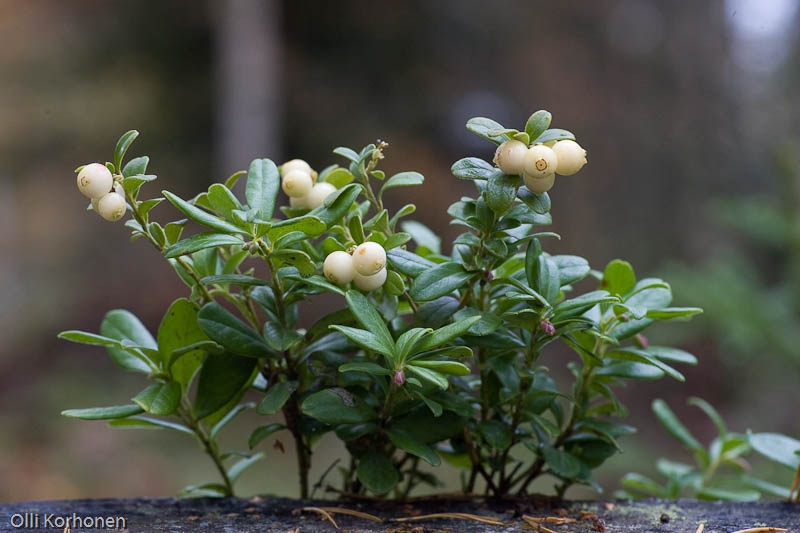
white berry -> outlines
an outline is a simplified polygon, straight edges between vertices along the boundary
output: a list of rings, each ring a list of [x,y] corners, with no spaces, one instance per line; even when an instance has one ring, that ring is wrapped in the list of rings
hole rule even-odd
[[[104,165],[97,163],[92,163],[87,165],[78,173],[77,180],[78,187],[82,194],[90,198],[100,198],[110,191],[113,185],[113,177],[110,171]]]
[[[523,160],[529,148],[522,142],[515,140],[509,140],[500,145],[497,149],[494,158],[494,162],[506,175],[517,175],[522,173],[523,169]]]
[[[281,185],[284,192],[291,197],[300,198],[308,195],[314,185],[310,173],[297,169],[289,172],[283,176]]]
[[[529,176],[536,178],[543,178],[552,174],[557,171],[558,163],[558,159],[553,149],[542,144],[538,144],[529,148],[523,159],[523,171]]]
[[[376,274],[385,267],[387,258],[384,248],[376,242],[369,241],[358,245],[353,253],[353,261],[356,272],[363,276],[371,276]]]
[[[281,176],[285,176],[290,172],[294,170],[301,170],[310,175],[312,172],[310,165],[305,161],[301,159],[294,159],[284,163],[281,167]]]
[[[353,280],[356,286],[360,289],[366,291],[371,291],[383,286],[387,278],[387,270],[383,268],[373,275],[365,276],[356,271],[355,271]]]
[[[587,163],[586,152],[578,143],[572,140],[563,140],[557,142],[552,148],[556,155],[558,160],[558,165],[557,172],[559,175],[568,176],[576,173]]]
[[[308,208],[314,209],[322,205],[327,197],[332,193],[336,191],[336,187],[329,183],[325,182],[319,182],[314,184],[311,190],[306,197]]]
[[[323,272],[326,278],[331,282],[337,285],[342,286],[353,280],[355,273],[352,256],[346,252],[342,251],[334,251],[327,256],[323,265]]]
[[[307,199],[307,195],[299,198],[291,197],[289,199],[290,207],[297,208],[308,209],[309,207]]]
[[[116,192],[109,192],[99,199],[97,203],[97,211],[100,215],[100,216],[109,221],[116,221],[120,219],[125,215],[126,209],[126,205],[125,198]]]
[[[526,187],[532,192],[536,194],[541,194],[548,191],[553,187],[555,179],[555,173],[542,178],[538,178],[532,177],[526,174],[523,174],[523,180]]]

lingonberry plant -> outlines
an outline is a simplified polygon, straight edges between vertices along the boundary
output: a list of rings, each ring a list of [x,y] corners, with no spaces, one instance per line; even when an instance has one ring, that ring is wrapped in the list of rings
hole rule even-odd
[[[410,170],[388,177],[378,168],[388,144],[379,141],[358,151],[336,147],[346,166],[329,166],[317,174],[305,161],[294,159],[279,167],[268,159],[256,159],[244,170],[188,200],[164,190],[158,198],[141,199],[142,188],[156,177],[147,173],[148,157],[122,160],[138,132],[128,131],[117,143],[112,163],[79,168],[79,187],[94,199],[101,216],[113,187],[121,185],[131,217],[126,224],[136,238],[147,240],[168,260],[190,293],[172,303],[154,335],[130,311],[110,310],[97,333],[63,331],[64,340],[105,347],[121,368],[143,374],[151,383],[128,403],[110,407],[66,410],[63,415],[85,419],[106,419],[112,427],[160,427],[195,437],[218,468],[222,482],[186,488],[185,494],[229,495],[243,470],[266,456],[254,451],[270,433],[287,432],[295,442],[301,497],[309,497],[309,470],[315,445],[323,434],[334,431],[352,457],[342,473],[341,492],[405,496],[422,484],[437,484],[437,478],[420,464],[439,465],[443,459],[463,469],[463,490],[501,496],[528,493],[532,482],[545,474],[554,478],[558,495],[575,483],[593,485],[592,471],[620,449],[619,439],[634,429],[615,420],[627,412],[613,391],[627,380],[683,377],[671,364],[696,362],[691,354],[676,348],[648,345],[641,332],[658,321],[692,316],[700,309],[671,307],[671,286],[657,278],[636,279],[632,265],[618,259],[596,271],[580,256],[548,254],[541,243],[558,235],[536,229],[551,223],[549,191],[557,175],[573,175],[586,163],[586,153],[567,130],[550,128],[551,113],[537,110],[519,132],[485,118],[470,119],[466,128],[498,146],[494,164],[471,156],[452,165],[454,177],[474,182],[478,194],[454,202],[446,211],[463,231],[446,251],[436,234],[416,221],[400,221],[415,211],[414,204],[390,212],[383,200],[392,188],[422,185],[424,176]],[[261,416],[282,413],[282,420],[253,428],[245,451],[221,451],[216,437],[242,411],[254,408]],[[311,322],[300,316],[301,303],[331,297],[338,309]],[[151,211],[165,200],[177,209],[180,218],[163,223],[151,220]],[[553,353],[550,365],[567,365],[572,379],[558,384],[543,363]],[[231,191],[240,177],[246,179],[243,201]],[[184,236],[189,220],[200,225],[203,231]],[[556,342],[570,349],[574,357],[548,347]],[[281,190],[289,196],[289,204],[276,209]]]

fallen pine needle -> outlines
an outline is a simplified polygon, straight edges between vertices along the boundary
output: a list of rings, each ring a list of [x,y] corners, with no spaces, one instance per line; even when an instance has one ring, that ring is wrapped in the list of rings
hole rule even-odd
[[[342,514],[354,516],[360,518],[377,522],[383,522],[383,519],[377,516],[367,513],[363,512],[340,507],[319,507],[319,509],[323,510],[329,513],[336,514]]]
[[[505,525],[502,521],[495,519],[464,513],[434,513],[436,514],[423,515],[411,517],[397,518],[390,519],[393,521],[400,522],[415,521],[438,518],[445,518],[469,520],[475,521],[491,525]]]
[[[307,511],[314,512],[320,514],[323,518],[327,520],[332,524],[335,529],[340,529],[334,519],[329,512],[321,508],[317,507],[303,507],[300,511]]]
[[[547,517],[534,517],[526,515],[523,515],[522,519],[531,524],[550,523],[556,525],[561,525],[571,523],[576,523],[577,519],[551,516]]]
[[[788,531],[784,528],[770,527],[757,527],[755,528],[751,528],[737,531],[733,533],[778,533]]]
[[[703,523],[701,523],[698,527],[695,533],[703,533],[705,524]]]

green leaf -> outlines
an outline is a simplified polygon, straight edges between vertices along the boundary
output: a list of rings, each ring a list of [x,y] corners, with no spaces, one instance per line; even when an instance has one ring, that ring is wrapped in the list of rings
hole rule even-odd
[[[481,314],[460,320],[435,330],[421,339],[415,348],[415,352],[420,352],[432,349],[448,343],[464,334],[476,323],[481,320]]]
[[[321,235],[327,228],[325,222],[319,218],[309,214],[284,220],[274,224],[270,228],[267,233],[267,237],[273,242],[282,236],[294,232],[301,232],[310,237],[315,237]]]
[[[228,220],[233,220],[233,211],[243,209],[243,207],[228,187],[222,184],[216,183],[209,186],[207,198],[213,210]]]
[[[376,335],[370,331],[360,329],[346,326],[332,325],[330,328],[340,332],[352,342],[361,347],[367,350],[382,354],[390,357],[394,357],[394,343],[388,344],[384,342]]]
[[[373,333],[378,339],[378,341],[392,353],[394,345],[394,340],[386,324],[381,316],[366,296],[355,290],[350,290],[346,292],[345,297],[348,307],[359,324],[366,330]]]
[[[604,366],[596,369],[594,373],[597,376],[604,376],[625,378],[632,379],[659,379],[664,376],[664,372],[652,365],[631,361],[613,360],[609,360],[604,363]]]
[[[197,323],[198,309],[197,305],[185,298],[179,298],[172,303],[162,319],[157,335],[159,353],[172,378],[182,385],[186,389],[202,363],[205,353],[204,349],[197,349],[186,352],[186,348],[199,345],[209,339]],[[180,358],[176,358],[176,352],[180,353]]]
[[[551,128],[542,133],[540,136],[534,139],[532,138],[532,143],[544,143],[556,140],[574,140],[575,138],[574,134],[566,130],[555,128]]]
[[[106,420],[123,418],[145,412],[139,405],[129,404],[129,405],[102,407],[79,409],[70,409],[62,411],[61,415],[66,417],[87,420]]]
[[[264,397],[257,407],[256,412],[262,415],[271,415],[276,413],[281,410],[297,387],[297,382],[291,381],[285,382],[277,382],[270,385]]]
[[[547,444],[541,446],[542,455],[548,466],[554,474],[560,477],[568,479],[573,479],[577,477],[581,469],[581,462],[575,457],[567,452],[553,447]]]
[[[261,451],[251,456],[243,458],[230,467],[227,472],[228,477],[233,484],[240,477],[243,472],[257,462],[263,459],[265,456]]]
[[[663,360],[676,363],[693,364],[697,364],[697,358],[689,352],[675,348],[663,346],[648,346],[647,352],[657,358]]]
[[[636,473],[626,473],[621,480],[621,485],[627,489],[633,490],[642,494],[654,496],[660,498],[666,498],[668,495],[665,489],[658,484],[657,482],[646,476]]]
[[[405,293],[406,288],[403,280],[401,276],[396,272],[392,270],[387,270],[387,278],[383,285],[384,289],[389,295],[399,296]]]
[[[555,306],[553,320],[558,321],[580,315],[599,304],[619,302],[618,297],[610,295],[607,291],[599,290],[587,293],[574,298],[562,301]]]
[[[147,329],[135,315],[125,310],[112,310],[106,314],[100,328],[101,334],[109,338],[121,341],[127,341],[134,345],[155,350],[158,344]],[[151,372],[156,365],[142,350],[108,347],[109,354],[114,361],[124,369],[147,373]],[[135,351],[138,355],[133,355],[130,351]]]
[[[689,317],[703,312],[702,308],[690,307],[671,307],[659,309],[648,310],[646,314],[647,317],[659,320],[664,320]]]
[[[120,137],[114,149],[114,165],[118,172],[122,169],[122,161],[127,150],[139,134],[139,132],[135,130],[129,130]]]
[[[248,445],[250,449],[254,448],[267,437],[273,433],[286,428],[283,424],[277,423],[271,423],[266,425],[260,426],[252,432],[248,440]]]
[[[436,266],[436,263],[422,257],[415,253],[400,249],[395,248],[387,251],[387,258],[393,268],[401,273],[411,277],[416,277],[428,270]]]
[[[113,428],[130,429],[170,429],[196,438],[197,436],[192,430],[184,425],[166,420],[152,418],[144,416],[135,415],[127,418],[120,418],[109,421],[108,425]]]
[[[800,456],[796,454],[800,449],[800,441],[784,435],[775,433],[752,433],[748,432],[748,438],[749,442],[755,451],[769,459],[792,469],[797,469],[800,465]]]
[[[441,463],[441,459],[432,448],[423,442],[414,439],[411,435],[404,431],[396,429],[390,429],[386,432],[390,440],[396,447],[405,451],[422,459],[433,466],[437,466]]]
[[[441,253],[441,239],[438,235],[423,224],[416,221],[410,220],[401,223],[401,228],[410,235],[420,248],[424,248],[435,254]]]
[[[513,137],[505,133],[501,134],[494,134],[498,131],[505,131],[504,127],[495,121],[484,117],[476,117],[468,120],[466,127],[471,132],[483,138],[491,141],[498,145]]]
[[[591,270],[591,268],[587,260],[582,257],[571,255],[557,255],[550,258],[557,267],[559,274],[559,278],[561,286],[568,285],[585,278]]]
[[[346,363],[340,366],[338,370],[340,372],[350,372],[350,371],[366,373],[370,375],[377,376],[381,375],[385,376],[393,374],[390,370],[378,364],[365,361],[358,361],[354,362]]]
[[[619,348],[608,351],[604,356],[608,359],[624,360],[631,361],[635,361],[640,363],[652,365],[671,377],[681,382],[685,381],[684,376],[679,372],[661,361],[645,351],[633,348]]]
[[[360,458],[356,472],[359,481],[371,492],[378,495],[386,494],[396,486],[400,479],[399,473],[392,463],[391,459],[387,458],[383,453],[376,451],[369,451]]]
[[[248,402],[246,403],[238,404],[226,414],[219,421],[214,424],[209,433],[210,439],[215,439],[221,430],[236,417],[247,409],[251,409],[256,405],[252,402]]]
[[[474,273],[467,272],[461,264],[453,262],[448,262],[436,266],[420,273],[413,283],[409,292],[412,298],[418,301],[429,301],[449,294],[465,285],[473,277]]]
[[[122,169],[121,174],[126,178],[138,175],[141,175],[145,174],[147,166],[149,162],[149,157],[145,156],[141,156],[130,160]]]
[[[520,187],[517,192],[518,198],[530,209],[537,214],[544,215],[549,214],[551,206],[551,201],[547,193],[537,194],[532,193],[527,187]]]
[[[274,250],[270,256],[271,263],[277,268],[286,267],[293,267],[297,269],[302,276],[310,276],[317,272],[317,267],[311,259],[309,255],[300,250],[290,249]]]
[[[452,165],[451,170],[454,176],[461,179],[468,179],[473,180],[478,179],[483,180],[487,179],[492,175],[496,173],[497,168],[484,160],[474,157],[469,157],[458,160]]]
[[[270,159],[256,159],[251,162],[247,175],[245,195],[249,208],[257,208],[257,218],[268,221],[272,218],[280,185],[280,175],[276,166]]]
[[[346,424],[355,424],[374,420],[378,417],[375,412],[351,393],[342,388],[334,388],[320,391],[310,395],[304,401],[300,410],[305,414],[325,424],[333,425]]]
[[[206,285],[214,284],[218,284],[222,285],[231,284],[242,286],[263,286],[268,285],[268,282],[259,278],[238,274],[221,274],[219,275],[206,276],[200,279],[200,282]]]
[[[218,411],[243,393],[249,385],[257,370],[257,360],[247,357],[243,357],[227,354],[217,355],[209,353],[201,369],[198,381],[194,407],[197,418],[202,419]]]
[[[198,316],[198,323],[208,337],[220,344],[233,354],[252,357],[262,357],[275,355],[260,335],[222,306],[214,302],[210,302],[201,309]]]
[[[551,113],[545,110],[538,110],[529,117],[525,126],[525,132],[529,137],[529,139],[534,140],[538,139],[550,125],[552,117]]]
[[[194,484],[183,487],[178,493],[178,497],[183,498],[191,497],[196,498],[206,497],[211,498],[219,498],[231,496],[229,489],[225,485],[217,483],[207,483],[200,485]]]
[[[462,363],[456,361],[438,360],[426,360],[416,359],[408,363],[411,365],[431,370],[444,374],[463,376],[469,375],[471,371],[469,367]]]
[[[198,234],[182,240],[168,247],[164,252],[164,256],[169,259],[192,253],[209,248],[222,246],[243,245],[242,238],[227,234],[210,232]]]
[[[512,206],[516,198],[518,188],[520,184],[520,180],[518,176],[508,176],[499,170],[489,176],[486,188],[483,193],[485,199],[490,208],[496,215],[500,216],[506,213]]]
[[[720,437],[724,437],[728,434],[726,426],[722,418],[716,410],[708,402],[701,398],[697,397],[690,397],[687,402],[690,405],[698,407],[709,417],[716,427]]]
[[[179,210],[191,219],[200,224],[224,233],[228,233],[249,235],[249,232],[242,229],[211,214],[191,204],[168,191],[162,191],[162,194]]]
[[[664,401],[660,399],[657,399],[652,402],[652,409],[659,421],[668,431],[675,438],[695,453],[702,454],[706,453],[704,446],[692,436],[689,431],[679,420]]]
[[[636,282],[635,273],[630,263],[617,259],[610,262],[607,266],[604,272],[600,287],[615,295],[624,296],[633,289]]]
[[[333,154],[339,155],[345,158],[354,163],[359,163],[361,159],[358,153],[351,149],[346,147],[338,147],[333,150]]]
[[[406,368],[408,372],[423,380],[428,382],[444,390],[445,390],[449,387],[449,383],[446,377],[439,372],[426,368],[421,367],[411,362]]]
[[[761,498],[761,494],[755,490],[740,488],[727,488],[703,487],[697,491],[696,497],[701,500],[709,500],[716,501],[720,500],[742,502],[752,502],[757,501]]]
[[[355,180],[353,174],[344,168],[333,166],[329,172],[323,171],[319,176],[318,181],[322,181],[330,183],[338,189],[340,189]]]
[[[248,173],[244,170],[239,170],[228,177],[223,184],[229,189],[232,189],[240,179]]]
[[[511,446],[512,440],[512,435],[511,428],[506,424],[499,420],[488,420],[480,423],[479,430],[486,442],[492,448],[499,450],[506,450]]]
[[[424,183],[424,176],[418,172],[408,171],[396,174],[389,178],[381,187],[378,194],[378,198],[381,199],[385,191],[391,188],[400,187],[416,186]]]
[[[173,414],[179,406],[182,391],[181,386],[177,381],[171,380],[163,383],[154,383],[150,385],[133,398],[132,401],[148,413],[161,416],[165,416]]]

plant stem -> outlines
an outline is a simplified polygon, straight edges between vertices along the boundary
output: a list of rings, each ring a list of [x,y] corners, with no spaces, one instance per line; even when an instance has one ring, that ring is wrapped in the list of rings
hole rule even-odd
[[[207,455],[211,458],[221,477],[226,491],[226,496],[234,496],[233,486],[220,456],[216,442],[211,438],[206,430],[203,426],[192,414],[190,408],[181,406],[178,413],[186,425],[193,431],[200,441]]]

